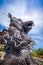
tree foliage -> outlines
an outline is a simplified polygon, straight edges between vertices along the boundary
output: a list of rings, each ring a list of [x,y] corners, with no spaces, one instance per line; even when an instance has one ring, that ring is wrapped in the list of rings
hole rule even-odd
[[[43,55],[43,49],[40,48],[36,51],[38,55]]]

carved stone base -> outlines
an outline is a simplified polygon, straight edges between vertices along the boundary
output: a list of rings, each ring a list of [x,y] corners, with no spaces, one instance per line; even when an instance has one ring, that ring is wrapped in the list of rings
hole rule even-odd
[[[38,62],[31,57],[30,59],[29,57],[27,58],[18,57],[16,58],[13,54],[11,57],[1,62],[0,65],[40,65]]]

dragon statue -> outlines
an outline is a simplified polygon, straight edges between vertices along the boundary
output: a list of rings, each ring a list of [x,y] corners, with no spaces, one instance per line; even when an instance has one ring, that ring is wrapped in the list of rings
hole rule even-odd
[[[32,25],[33,27],[34,25],[33,21],[29,21],[23,22],[20,18],[12,17],[12,16],[9,12],[8,15],[9,19],[10,17],[10,22],[8,30],[8,33],[2,36],[0,36],[0,40],[3,40],[3,44],[5,44],[4,50],[6,53],[4,57],[4,60],[0,61],[0,65],[39,65],[38,61],[34,59],[33,58],[29,53],[30,51],[30,46],[34,44],[34,42],[31,38],[27,36],[27,33],[32,29]]]

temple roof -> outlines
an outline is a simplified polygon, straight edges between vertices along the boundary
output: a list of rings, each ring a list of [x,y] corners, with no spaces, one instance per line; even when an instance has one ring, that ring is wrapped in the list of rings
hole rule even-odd
[[[0,36],[1,36],[7,33],[9,31],[5,29],[3,29],[1,33],[0,31]]]

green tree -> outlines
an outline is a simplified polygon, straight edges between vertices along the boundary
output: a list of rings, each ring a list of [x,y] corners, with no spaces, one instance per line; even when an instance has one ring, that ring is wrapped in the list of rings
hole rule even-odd
[[[43,55],[43,49],[39,48],[37,51],[38,56],[39,55]]]

